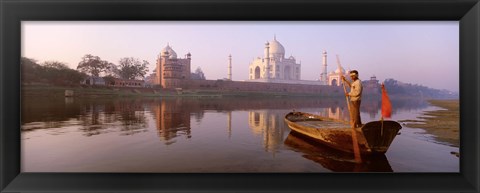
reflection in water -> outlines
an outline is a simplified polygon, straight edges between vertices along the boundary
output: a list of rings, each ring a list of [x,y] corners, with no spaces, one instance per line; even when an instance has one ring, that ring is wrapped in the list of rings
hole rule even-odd
[[[102,132],[106,132],[106,129],[108,129],[108,124],[113,122],[112,121],[116,119],[114,117],[110,117],[109,114],[104,113],[105,109],[105,105],[90,104],[92,105],[87,105],[83,106],[83,110],[86,114],[84,116],[80,116],[79,119],[83,127],[79,129],[84,132],[84,135],[89,136],[98,135],[102,133]]]
[[[228,111],[227,116],[227,126],[228,138],[231,139],[232,133],[232,112],[230,111]]]
[[[275,150],[285,137],[284,132],[289,130],[284,123],[284,115],[291,110],[304,110],[327,117],[338,119],[348,120],[349,116],[344,100],[329,98],[325,99],[317,98],[276,98],[270,99],[260,98],[253,100],[249,98],[220,98],[210,99],[176,98],[159,99],[143,98],[96,98],[90,99],[69,97],[54,99],[43,97],[29,97],[22,100],[22,131],[49,128],[61,128],[73,125],[80,125],[79,129],[86,136],[93,136],[113,132],[119,132],[123,135],[131,135],[146,131],[148,127],[148,119],[146,113],[150,112],[154,119],[159,138],[167,144],[174,144],[174,138],[179,136],[192,137],[191,128],[192,117],[196,123],[200,123],[204,117],[205,111],[211,110],[227,112],[227,127],[228,137],[231,138],[232,132],[232,111],[245,109],[249,109],[248,118],[248,125],[254,134],[262,136],[265,150],[271,152]],[[416,109],[426,107],[427,103],[422,100],[392,100],[394,112],[404,109]],[[362,112],[369,113],[372,119],[378,116],[379,100],[364,100],[362,104]]]
[[[325,168],[337,172],[364,172],[368,171],[373,172],[393,172],[393,171],[385,155],[376,155],[362,156],[362,163],[355,163],[354,155],[336,150],[329,147],[305,138],[294,132],[291,132],[286,139],[284,143],[295,151],[301,152],[303,154],[302,157],[320,164]]]
[[[22,104],[22,131],[32,131],[37,129],[64,128],[72,126],[76,126],[82,132],[84,136],[93,136],[111,132],[120,132],[121,135],[130,135],[144,131],[148,127],[143,106],[145,102],[141,100],[123,99],[112,100],[104,98],[94,99],[56,98],[35,97],[23,99]]]
[[[284,115],[293,110],[310,112],[328,117],[348,120],[345,99],[303,97],[280,98],[115,98],[99,97],[95,98],[71,98],[23,97],[22,102],[22,140],[28,141],[25,151],[33,153],[32,147],[48,149],[47,142],[52,142],[68,134],[74,140],[72,144],[81,144],[85,141],[95,144],[109,144],[109,148],[121,147],[121,156],[130,149],[130,154],[125,153],[126,157],[140,154],[138,148],[149,152],[157,152],[156,156],[161,156],[164,162],[175,162],[165,167],[174,165],[181,160],[195,159],[199,156],[205,157],[203,164],[214,164],[220,160],[226,164],[231,163],[234,167],[241,165],[245,168],[254,168],[246,171],[263,171],[252,166],[264,164],[263,168],[274,168],[267,160],[282,159],[287,154],[291,155],[284,161],[274,163],[287,167],[298,162],[298,168],[302,168],[305,158],[315,166],[319,163],[322,167],[334,171],[388,171],[392,170],[386,157],[367,158],[365,164],[354,164],[350,156],[331,151],[289,134],[290,130],[284,121]],[[394,114],[427,107],[427,102],[418,100],[392,100]],[[362,104],[362,113],[377,119],[380,106],[377,100],[364,100]],[[146,153],[139,160],[147,162],[155,155]],[[49,153],[58,152],[58,157],[62,158],[61,146],[56,149],[49,149]],[[155,145],[159,142],[168,146],[170,151],[162,152],[163,148]],[[160,163],[155,162],[145,166],[153,167]],[[85,151],[83,146],[75,147],[81,152]],[[192,125],[199,130],[192,133]],[[180,151],[174,152],[175,147],[181,147]],[[236,149],[236,154],[232,155],[231,149]],[[128,141],[128,146],[119,144]],[[170,160],[166,157],[172,157],[178,160]],[[102,154],[111,153],[110,149]],[[49,155],[45,155],[45,159],[50,159]],[[74,135],[79,132],[81,137]],[[119,140],[118,136],[126,137]],[[223,167],[232,167],[230,164]],[[242,160],[245,160],[245,167]]]
[[[284,122],[283,116],[287,113],[286,111],[272,110],[261,110],[257,111],[249,111],[249,126],[252,131],[255,135],[260,135],[263,139],[263,146],[266,152],[275,152],[282,143],[284,136],[284,131],[288,131],[286,126]]]
[[[137,99],[138,100],[116,101],[113,102],[113,109],[109,110],[108,113],[109,115],[116,114],[119,116],[117,120],[121,122],[120,130],[123,135],[132,135],[141,132],[145,132],[148,126],[146,116],[145,117],[144,105],[142,101]],[[114,120],[116,119],[111,119]]]
[[[177,99],[167,101],[167,100],[154,101],[152,105],[153,111],[155,115],[156,126],[158,133],[159,139],[166,141],[166,144],[171,144],[176,143],[172,139],[178,136],[186,136],[187,138],[191,138],[190,115],[189,107],[182,102],[182,98],[175,98]]]
[[[349,121],[349,114],[347,110],[343,107],[340,107],[336,106],[338,107],[323,108],[316,112],[315,114],[317,114],[324,117],[328,117],[334,119]]]
[[[146,131],[147,124],[144,110],[143,109],[143,102],[140,100],[129,100],[99,101],[95,100],[84,103],[83,102],[79,105],[81,110],[80,116],[77,117],[83,127],[79,128],[87,136],[92,136],[115,131],[120,132],[121,135],[133,135],[133,134]]]

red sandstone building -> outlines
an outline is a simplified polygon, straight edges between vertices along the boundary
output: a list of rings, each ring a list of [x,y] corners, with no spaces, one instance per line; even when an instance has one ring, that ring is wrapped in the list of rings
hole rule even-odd
[[[143,87],[145,86],[145,82],[142,80],[137,80],[121,79],[115,78],[106,84],[109,86],[120,87]]]
[[[155,83],[162,86],[164,88],[175,88],[182,87],[183,82],[190,79],[191,69],[191,55],[192,54],[188,53],[185,58],[178,58],[176,53],[167,43],[167,46],[161,50],[161,52],[157,58],[156,69],[156,78]]]

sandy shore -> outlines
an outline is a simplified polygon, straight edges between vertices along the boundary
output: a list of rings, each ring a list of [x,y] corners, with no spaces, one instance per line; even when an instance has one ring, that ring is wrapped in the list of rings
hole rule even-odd
[[[433,135],[437,141],[441,142],[445,142],[455,147],[459,147],[459,100],[429,100],[428,102],[433,105],[442,108],[441,110],[431,111],[425,111],[421,116],[417,117],[419,120],[399,120],[403,123],[408,127],[425,129],[426,133]]]

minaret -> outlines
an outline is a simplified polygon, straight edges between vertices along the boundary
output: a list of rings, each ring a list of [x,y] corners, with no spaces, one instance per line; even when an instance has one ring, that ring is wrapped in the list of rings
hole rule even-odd
[[[323,54],[322,60],[323,62],[323,71],[321,77],[321,81],[323,81],[325,83],[329,82],[327,80],[327,53],[325,49],[322,54]]]
[[[229,58],[228,73],[228,80],[232,80],[232,57],[230,53]]]
[[[165,67],[167,64],[168,59],[170,55],[171,54],[167,51],[165,51],[164,53],[163,51],[163,56],[161,56],[160,67],[161,68],[160,71],[162,73],[159,73],[160,77],[160,82],[161,86],[165,88],[167,84],[167,79],[165,79],[164,74],[165,72],[166,74],[166,76],[172,76],[172,72],[166,72],[166,68]]]
[[[156,77],[155,84],[160,85],[161,85],[161,72],[162,74],[161,66],[162,68],[161,64],[162,58],[160,53],[157,57],[156,70]]]
[[[270,79],[270,64],[269,49],[269,42],[267,41],[265,45],[266,49],[266,59],[265,57],[266,63],[266,75],[263,77],[266,77],[266,79]]]

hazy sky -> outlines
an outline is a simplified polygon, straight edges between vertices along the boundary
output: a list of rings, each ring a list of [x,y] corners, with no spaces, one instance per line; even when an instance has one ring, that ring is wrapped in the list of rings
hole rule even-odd
[[[322,50],[328,51],[328,72],[337,69],[336,55],[339,55],[343,67],[347,69],[358,69],[361,80],[367,80],[374,74],[381,82],[390,77],[406,83],[419,84],[438,89],[459,90],[459,26],[457,21],[349,21],[274,21],[202,21],[178,21],[140,22],[136,21],[122,22],[81,22],[23,21],[22,26],[22,56],[35,59],[40,63],[47,61],[60,61],[75,69],[83,56],[89,54],[98,56],[102,59],[117,64],[122,57],[133,57],[150,62],[149,73],[154,70],[156,57],[168,42],[180,58],[184,58],[189,51],[192,55],[192,72],[200,66],[208,79],[219,79],[227,77],[228,54],[232,55],[233,80],[248,80],[249,64],[257,57],[263,57],[265,42],[272,40],[274,36],[285,48],[285,57],[293,56],[302,64],[301,80],[318,80],[322,70]]]

